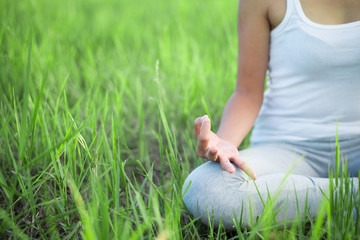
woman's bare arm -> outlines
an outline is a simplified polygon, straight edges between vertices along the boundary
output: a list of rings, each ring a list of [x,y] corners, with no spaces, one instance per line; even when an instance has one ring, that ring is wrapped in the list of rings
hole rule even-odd
[[[226,104],[222,117],[220,126],[217,135],[221,138],[232,143],[238,147],[246,135],[251,129],[257,117],[262,101],[265,77],[269,55],[269,44],[270,26],[268,18],[268,7],[269,0],[239,0],[238,28],[238,68],[236,89]]]
[[[237,83],[236,88],[226,105],[217,135],[211,131],[210,119],[206,116],[200,117],[195,120],[195,134],[198,139],[197,151],[197,155],[212,161],[219,161],[223,170],[233,173],[235,169],[231,162],[244,171],[255,180],[256,175],[249,165],[240,158],[237,148],[245,136],[251,129],[258,114],[262,101],[265,76],[269,53],[269,37],[270,27],[267,18],[267,2],[272,0],[240,0],[239,7],[238,30],[239,39],[238,42],[239,47],[238,68]]]

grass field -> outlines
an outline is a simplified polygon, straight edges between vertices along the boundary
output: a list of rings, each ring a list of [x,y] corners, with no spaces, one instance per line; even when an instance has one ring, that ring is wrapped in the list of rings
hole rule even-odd
[[[327,213],[327,219],[299,219],[290,227],[280,230],[274,227],[287,225],[270,221],[261,221],[251,229],[237,228],[237,232],[227,232],[222,228],[207,227],[189,215],[182,200],[181,187],[189,172],[203,162],[195,154],[196,139],[193,134],[193,119],[204,114],[210,115],[214,126],[218,125],[222,110],[235,85],[237,51],[236,40],[237,1],[211,1],[89,0],[0,0],[0,239],[81,239],[196,239],[200,238],[219,239],[310,239],[360,239],[360,220],[353,221],[353,199],[331,189],[332,194],[322,210]],[[340,178],[347,183],[336,186],[348,186],[347,178]],[[359,206],[354,209],[359,213]]]

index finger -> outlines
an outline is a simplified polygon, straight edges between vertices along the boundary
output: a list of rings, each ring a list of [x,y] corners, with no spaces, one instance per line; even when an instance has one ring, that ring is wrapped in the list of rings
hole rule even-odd
[[[232,160],[235,164],[249,176],[254,180],[258,179],[254,171],[249,164],[248,164],[243,160],[242,160],[240,156],[237,156],[232,159]]]
[[[194,124],[194,130],[195,136],[198,138],[199,137],[202,123],[202,117],[199,117],[195,119]]]
[[[205,114],[204,116],[196,118],[194,122],[194,131],[197,138],[199,138],[199,137],[201,130],[202,125],[204,118],[208,118],[207,114],[206,116]]]
[[[208,145],[210,138],[211,127],[210,120],[207,116],[204,116],[202,120],[202,123],[198,140],[198,147],[204,151],[208,148]]]

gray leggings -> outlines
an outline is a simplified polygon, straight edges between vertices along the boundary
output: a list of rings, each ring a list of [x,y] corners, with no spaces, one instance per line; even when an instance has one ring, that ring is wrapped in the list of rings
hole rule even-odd
[[[239,152],[241,157],[253,168],[258,178],[254,181],[237,167],[235,173],[231,174],[222,170],[218,162],[206,162],[194,170],[187,178],[183,186],[183,197],[187,208],[194,217],[199,217],[203,223],[209,224],[209,216],[214,225],[218,226],[221,220],[226,229],[233,229],[235,218],[244,227],[248,227],[256,221],[256,217],[261,215],[264,209],[263,204],[270,197],[278,197],[273,209],[280,212],[275,216],[277,221],[284,221],[297,219],[299,213],[304,217],[304,210],[310,217],[315,217],[325,193],[329,193],[329,181],[328,176],[329,166],[334,169],[336,165],[336,150],[335,139],[323,139],[314,141],[278,142],[252,144],[249,148]],[[347,159],[348,173],[353,177],[357,176],[360,165],[360,137],[355,139],[345,139],[339,140],[340,150],[340,161]],[[358,179],[353,178],[354,188],[358,190]]]

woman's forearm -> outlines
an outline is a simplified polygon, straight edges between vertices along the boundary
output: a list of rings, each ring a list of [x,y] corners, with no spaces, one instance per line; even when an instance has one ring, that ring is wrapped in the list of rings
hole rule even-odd
[[[262,95],[254,94],[247,92],[239,91],[235,91],[230,98],[227,103],[224,110],[221,121],[219,129],[217,135],[224,140],[232,143],[238,147],[242,141],[252,128],[260,109],[262,101]]]

